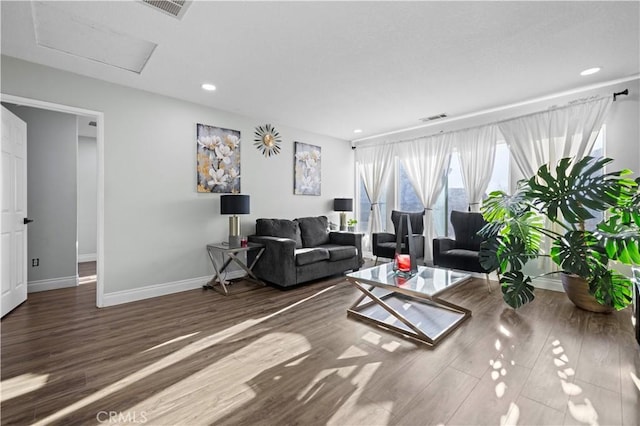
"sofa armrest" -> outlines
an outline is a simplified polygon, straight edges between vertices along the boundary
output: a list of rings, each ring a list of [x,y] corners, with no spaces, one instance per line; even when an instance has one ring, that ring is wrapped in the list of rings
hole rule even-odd
[[[437,253],[441,253],[455,248],[455,240],[448,238],[435,238],[433,241],[433,248],[434,254]]]
[[[396,238],[397,237],[393,234],[389,233],[372,233],[372,242],[373,246],[375,246],[380,243],[391,242],[395,242]]]
[[[357,250],[358,256],[358,263],[361,267],[364,263],[362,255],[362,233],[344,232],[330,232],[329,237],[330,243],[334,244],[355,246]]]
[[[254,271],[258,277],[270,282],[284,286],[296,284],[295,252],[296,242],[292,239],[267,236],[250,235],[247,240],[250,242],[263,244],[265,249],[261,257],[255,266]],[[254,251],[250,251],[249,254],[255,256]],[[253,262],[252,258],[249,262]]]
[[[444,252],[455,248],[455,240],[448,238],[435,238],[432,243],[433,251],[433,255],[434,265],[438,265],[438,262],[440,258],[440,254]]]

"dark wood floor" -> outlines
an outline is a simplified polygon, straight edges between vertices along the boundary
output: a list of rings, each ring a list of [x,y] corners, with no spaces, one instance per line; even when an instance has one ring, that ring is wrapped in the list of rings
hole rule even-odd
[[[538,290],[536,301],[516,312],[505,306],[495,283],[491,295],[482,280],[475,280],[451,291],[449,300],[472,310],[474,315],[434,350],[345,317],[347,308],[358,294],[342,279],[333,279],[284,292],[266,287],[226,298],[215,292],[198,290],[102,309],[95,308],[95,285],[30,294],[27,302],[3,319],[1,335],[2,424],[93,424],[107,422],[111,413],[113,423],[182,424],[301,425],[334,424],[347,425],[506,424],[640,424],[640,351],[634,339],[629,311],[599,316],[578,310],[560,293]]]
[[[81,279],[84,278],[93,279],[95,282],[97,266],[96,261],[90,261],[88,262],[84,262],[78,263],[78,274]]]

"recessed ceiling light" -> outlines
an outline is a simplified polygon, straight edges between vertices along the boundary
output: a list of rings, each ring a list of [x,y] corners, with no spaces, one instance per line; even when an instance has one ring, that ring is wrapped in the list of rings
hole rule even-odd
[[[208,91],[214,91],[216,90],[216,86],[212,84],[206,83],[205,83],[201,85],[201,87],[202,89]]]
[[[586,69],[581,72],[580,75],[583,76],[591,75],[596,73],[600,71],[602,69],[599,67],[595,67],[587,69]]]
[[[358,133],[362,133],[363,130],[361,129],[355,129],[353,132],[357,134]]]

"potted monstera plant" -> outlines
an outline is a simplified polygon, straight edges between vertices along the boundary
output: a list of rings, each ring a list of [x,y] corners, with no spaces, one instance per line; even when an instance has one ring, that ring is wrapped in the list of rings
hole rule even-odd
[[[624,170],[605,173],[604,168],[613,159],[586,157],[577,161],[570,158],[561,159],[553,171],[549,165],[543,165],[532,178],[519,182],[517,189],[511,196],[501,191],[492,192],[483,204],[482,213],[488,224],[479,232],[484,238],[480,251],[480,261],[484,268],[498,273],[505,302],[515,309],[535,299],[532,279],[543,275],[561,273],[563,285],[570,299],[578,306],[593,311],[619,310],[629,305],[632,298],[632,280],[611,267],[610,260],[629,265],[640,264],[640,193],[638,189],[640,178],[635,181],[629,178],[630,170]],[[532,277],[523,271],[527,263],[539,257],[549,257],[562,271],[548,272]],[[594,228],[585,229],[585,220],[604,217]],[[549,244],[544,251],[543,244]],[[544,243],[545,236],[550,242]]]

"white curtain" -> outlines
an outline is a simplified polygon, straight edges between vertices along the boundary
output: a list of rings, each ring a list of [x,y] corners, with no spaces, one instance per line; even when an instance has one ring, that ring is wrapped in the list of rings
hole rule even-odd
[[[499,128],[503,135],[509,147],[513,158],[518,168],[524,177],[528,178],[534,175],[540,166],[546,163],[551,163],[553,168],[558,160],[564,157],[574,157],[579,159],[589,154],[611,106],[612,102],[612,97],[605,97],[549,111],[537,113],[498,123]]]
[[[368,238],[364,242],[364,248],[370,250],[371,234],[377,232],[383,232],[380,205],[381,197],[386,187],[390,177],[394,161],[394,149],[392,145],[377,145],[369,147],[360,147],[356,149],[355,158],[359,169],[359,173],[371,204],[371,213],[367,233]]]
[[[493,172],[497,139],[497,127],[494,125],[490,125],[453,133],[453,145],[456,147],[459,154],[462,178],[465,189],[468,197],[469,205],[471,211],[479,211],[481,203],[490,181]]]
[[[537,170],[544,164],[548,163],[553,171],[557,161],[564,157],[573,157],[580,159],[589,154],[611,106],[613,98],[607,97],[588,101],[558,109],[537,113],[498,123],[499,128],[503,135],[510,149],[512,156],[522,175],[527,179],[536,174]],[[556,266],[547,258],[541,262],[540,268],[544,271],[558,270]],[[549,239],[545,239],[544,248],[548,252],[550,245]],[[560,226],[554,224],[551,228],[557,232],[561,232]]]
[[[449,168],[452,145],[452,134],[444,134],[405,142],[398,144],[397,154],[413,187],[425,208],[424,229],[425,244],[424,251],[424,261],[433,261],[432,240],[436,237],[436,233],[432,208],[444,186],[446,174]]]

